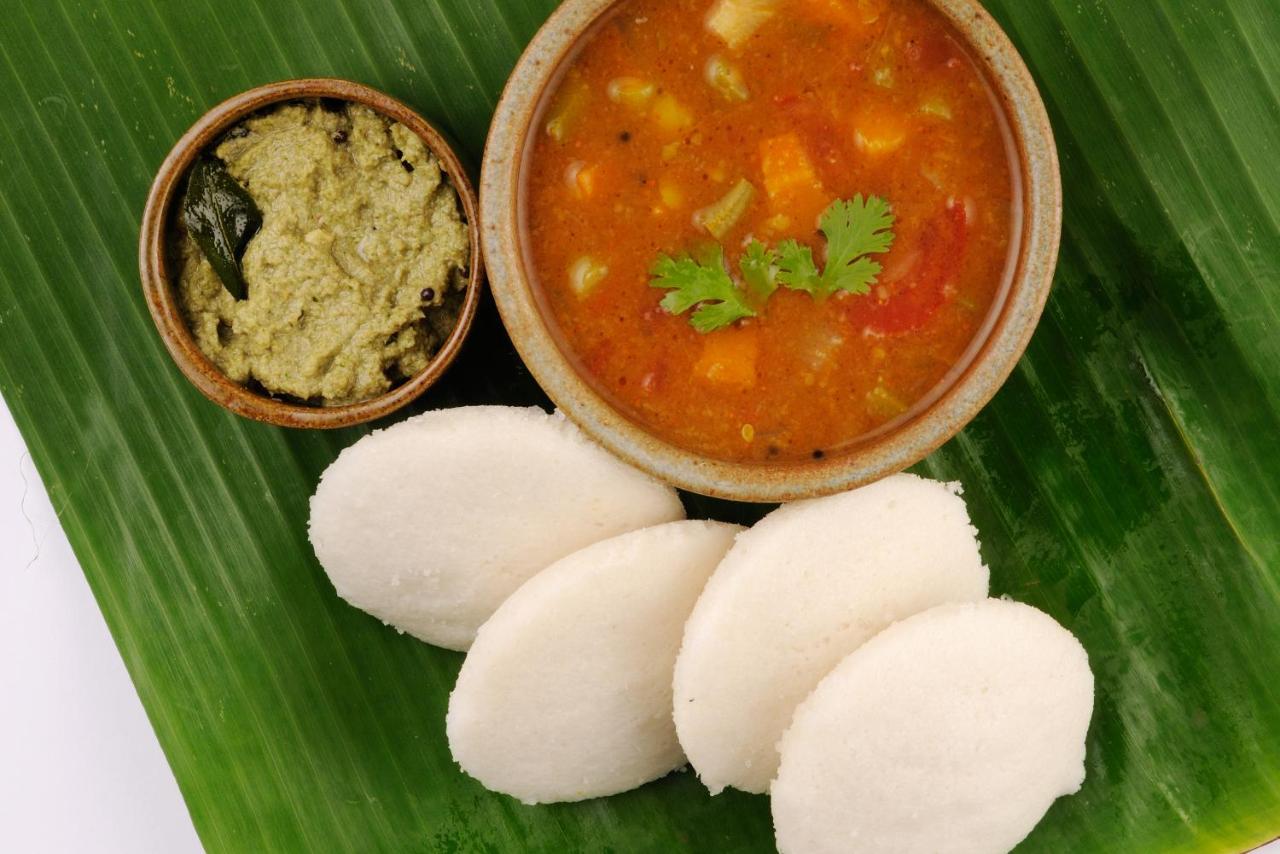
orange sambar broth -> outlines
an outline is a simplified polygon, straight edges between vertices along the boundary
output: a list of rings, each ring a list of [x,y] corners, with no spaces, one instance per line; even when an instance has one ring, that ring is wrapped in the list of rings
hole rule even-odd
[[[939,385],[971,348],[1010,272],[1019,210],[1008,129],[982,74],[941,15],[918,0],[780,0],[775,14],[734,50],[704,26],[710,0],[625,0],[586,38],[546,101],[526,158],[522,218],[540,299],[567,353],[602,396],[653,434],[687,450],[730,461],[789,461],[829,456],[906,413]],[[722,241],[734,277],[741,248],[752,236],[772,245],[790,236],[810,244],[821,264],[820,212],[834,199],[878,194],[893,206],[896,238],[876,287],[868,296],[841,294],[819,303],[804,293],[779,289],[756,318],[704,335],[658,306],[664,292],[649,286],[649,271],[659,254],[691,251],[714,240],[694,222],[693,213],[719,199],[742,178],[757,189],[748,210]],[[733,66],[746,88],[746,100],[734,101],[708,84],[704,70],[713,56]],[[608,271],[581,296],[584,270]]]

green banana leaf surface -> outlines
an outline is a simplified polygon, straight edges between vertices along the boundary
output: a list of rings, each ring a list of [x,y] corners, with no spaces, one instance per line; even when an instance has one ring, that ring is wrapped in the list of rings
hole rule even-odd
[[[206,401],[182,378],[163,349],[142,301],[135,261],[140,215],[151,177],[175,139],[209,106],[245,88],[290,76],[345,76],[388,91],[439,123],[478,166],[489,119],[508,72],[553,0],[48,0],[6,3],[0,26],[0,388],[15,415],[169,760],[202,840],[210,851],[633,852],[761,852],[773,850],[767,800],[731,792],[711,799],[688,771],[619,797],[536,809],[487,792],[453,766],[444,737],[445,704],[462,657],[404,637],[337,599],[306,542],[307,500],[322,469],[362,432],[291,432],[238,419]],[[988,6],[1026,57],[1047,102],[1061,151],[1066,203],[1062,258],[1049,308],[1024,360],[994,402],[963,433],[918,467],[927,475],[963,481],[995,590],[1044,609],[1080,636],[1098,678],[1083,791],[1058,802],[1019,850],[1030,852],[1242,851],[1280,834],[1280,7],[1271,0],[994,0]],[[480,402],[544,403],[487,303],[460,362],[416,408]],[[767,509],[689,498],[690,513],[751,522]]]

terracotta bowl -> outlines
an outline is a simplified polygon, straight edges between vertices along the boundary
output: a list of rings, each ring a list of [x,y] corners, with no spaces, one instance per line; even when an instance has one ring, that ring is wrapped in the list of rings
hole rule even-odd
[[[433,126],[401,102],[361,84],[339,79],[312,78],[284,81],[255,88],[228,99],[205,114],[177,142],[161,166],[150,191],[144,211],[139,242],[139,264],[145,299],[164,344],[184,375],[210,400],[237,414],[279,426],[320,429],[345,427],[382,417],[408,404],[435,383],[454,359],[470,329],[480,300],[484,274],[476,193],[456,153]],[[438,159],[447,178],[457,192],[470,237],[470,253],[466,293],[456,327],[426,369],[383,394],[351,405],[318,407],[286,402],[255,392],[230,379],[200,351],[181,314],[168,267],[166,239],[186,173],[200,153],[210,147],[227,130],[252,113],[281,102],[326,97],[363,104],[401,124],[418,135]]]
[[[960,431],[1002,386],[1027,346],[1047,299],[1056,263],[1061,227],[1061,187],[1056,149],[1045,107],[1024,62],[1001,29],[975,0],[929,0],[953,24],[991,83],[1013,135],[1021,194],[1022,222],[1014,271],[965,358],[929,396],[899,420],[822,459],[800,463],[734,463],[699,455],[664,441],[627,418],[608,403],[574,367],[542,312],[527,259],[522,228],[522,169],[544,93],[580,40],[618,0],[566,0],[543,26],[520,59],[501,98],[488,140],[481,178],[481,212],[484,244],[492,290],[506,327],[533,375],[565,414],[618,456],[664,480],[700,494],[745,501],[783,501],[840,492],[898,472],[916,463]]]

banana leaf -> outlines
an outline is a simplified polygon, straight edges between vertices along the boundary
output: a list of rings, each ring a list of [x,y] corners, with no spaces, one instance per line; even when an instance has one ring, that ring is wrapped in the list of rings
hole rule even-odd
[[[193,0],[50,0],[6,5],[0,38],[0,390],[17,419],[176,776],[200,836],[210,851],[753,852],[773,849],[767,801],[733,793],[711,799],[687,771],[614,799],[535,809],[487,792],[452,766],[442,730],[447,697],[462,657],[406,638],[338,601],[306,543],[307,499],[321,470],[361,432],[294,433],[238,419],[202,399],[167,358],[143,305],[134,261],[141,208],[152,174],[177,136],[212,103],[250,86],[290,76],[341,75],[377,86],[417,107],[451,133],[476,165],[497,94],[521,49],[554,5],[550,0]],[[1021,851],[1241,851],[1280,834],[1280,18],[1273,0],[991,0],[990,7],[1025,55],[1044,93],[1060,143],[1067,203],[1062,261],[1045,319],[1011,382],[969,428],[919,467],[929,475],[963,481],[996,592],[1040,606],[1076,632],[1090,653],[1098,688],[1083,791],[1056,804]],[[476,402],[544,403],[487,305],[461,361],[418,408]],[[765,510],[689,498],[690,512],[750,522]]]

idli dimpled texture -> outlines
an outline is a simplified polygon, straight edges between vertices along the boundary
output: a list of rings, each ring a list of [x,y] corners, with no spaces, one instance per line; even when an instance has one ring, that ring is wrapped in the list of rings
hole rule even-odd
[[[461,768],[488,788],[530,803],[577,801],[626,791],[660,777],[685,764],[671,717],[671,674],[685,621],[705,582],[741,528],[714,522],[676,522],[627,534],[590,546],[548,567],[516,591],[482,628],[464,663],[450,700],[446,728],[450,747]]]
[[[1010,851],[1034,828],[1056,798],[1076,792],[1084,779],[1085,740],[1093,706],[1093,679],[1085,652],[1074,636],[1041,611],[1012,601],[991,600],[938,607],[896,624],[854,652],[831,673],[800,706],[781,743],[781,764],[770,794],[778,845],[782,854],[840,854],[854,850],[930,854],[981,854]]]
[[[704,784],[714,794],[729,786],[755,793],[765,792],[778,766],[777,743],[797,706],[838,662],[891,623],[942,603],[981,600],[987,596],[989,574],[980,557],[976,535],[957,487],[903,473],[848,493],[785,505],[742,535],[709,582],[688,623],[674,674],[674,716],[682,745]]]
[[[676,491],[617,460],[562,417],[534,408],[479,406],[428,412],[367,436],[345,449],[323,474],[312,501],[309,531],[315,553],[341,598],[402,631],[439,646],[466,651],[479,628],[508,595],[539,570],[582,547],[628,531],[685,517]]]

